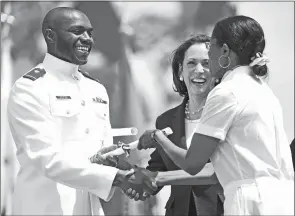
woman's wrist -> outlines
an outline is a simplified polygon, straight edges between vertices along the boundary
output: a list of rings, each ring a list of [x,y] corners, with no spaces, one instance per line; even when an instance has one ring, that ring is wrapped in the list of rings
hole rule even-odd
[[[156,129],[153,133],[153,136],[152,136],[154,140],[158,145],[162,147],[163,141],[162,143],[163,139],[167,138],[166,137],[165,134],[160,130]]]
[[[158,140],[156,138],[156,133],[161,130],[158,129],[156,129],[152,131],[151,136],[152,140],[156,143],[158,143]]]
[[[157,177],[156,175],[155,182],[158,187],[164,186],[161,181],[161,179],[158,175]]]

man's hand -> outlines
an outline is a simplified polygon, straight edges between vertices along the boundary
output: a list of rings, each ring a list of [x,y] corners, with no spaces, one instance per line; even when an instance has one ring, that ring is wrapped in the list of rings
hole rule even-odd
[[[106,157],[103,155],[118,148],[120,148],[120,146],[118,145],[110,145],[112,146],[105,147],[100,150],[90,158],[91,163],[94,163],[109,166],[115,167],[122,170],[127,170],[131,169],[131,166],[125,158],[126,158],[126,154],[119,156],[113,156],[109,155]]]
[[[150,195],[148,193],[144,192],[142,188],[131,188],[127,189],[122,189],[123,193],[131,199],[134,199],[136,201],[141,200],[139,201],[144,201],[150,197]]]
[[[150,195],[154,194],[157,190],[158,188],[155,182],[155,178],[157,174],[158,173],[152,173],[148,171],[147,172],[144,168],[140,168],[135,166],[132,170],[128,171],[129,172],[119,170],[116,177],[115,178],[114,182],[114,186],[118,186],[123,190],[121,191],[126,191],[131,188],[131,189],[136,191],[140,194],[138,195],[138,199],[144,200]]]
[[[149,194],[147,193],[143,190],[141,185],[134,185],[133,187],[127,188],[123,188],[122,191],[131,199],[135,199],[133,200],[138,201],[139,200],[144,201],[150,197],[150,195],[153,195],[154,193],[153,194]],[[154,183],[158,173],[159,172],[152,172],[148,170],[141,168],[140,167],[140,171],[145,175],[149,177]]]
[[[110,145],[112,146],[105,147],[101,149],[95,154],[90,158],[91,163],[101,164],[103,165],[116,167],[117,166],[118,158],[116,157],[107,157],[101,156],[106,153],[114,150],[118,148],[120,146],[114,145]]]
[[[146,130],[143,135],[139,138],[138,147],[137,145],[138,150],[146,149],[151,148],[155,148],[159,146],[159,145],[155,139],[155,133],[159,132],[163,133],[159,130]]]

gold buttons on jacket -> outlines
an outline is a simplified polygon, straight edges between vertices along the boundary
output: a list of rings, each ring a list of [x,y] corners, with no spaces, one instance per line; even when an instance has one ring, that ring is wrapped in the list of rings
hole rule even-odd
[[[90,131],[89,128],[86,128],[85,131],[86,134],[89,134]]]
[[[83,99],[81,102],[82,107],[83,106],[85,106],[85,101]]]
[[[70,114],[70,110],[67,110],[66,113],[68,116]]]

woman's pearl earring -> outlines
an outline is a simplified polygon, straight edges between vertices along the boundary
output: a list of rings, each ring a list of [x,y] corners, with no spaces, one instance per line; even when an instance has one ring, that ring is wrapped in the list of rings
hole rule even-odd
[[[181,76],[179,77],[180,81],[183,81],[183,79],[184,81],[183,76]]]

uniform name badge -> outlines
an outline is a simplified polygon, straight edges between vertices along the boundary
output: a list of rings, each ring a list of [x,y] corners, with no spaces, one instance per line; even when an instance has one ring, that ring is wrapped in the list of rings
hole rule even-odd
[[[59,100],[66,100],[71,99],[71,96],[57,96],[55,97]]]

